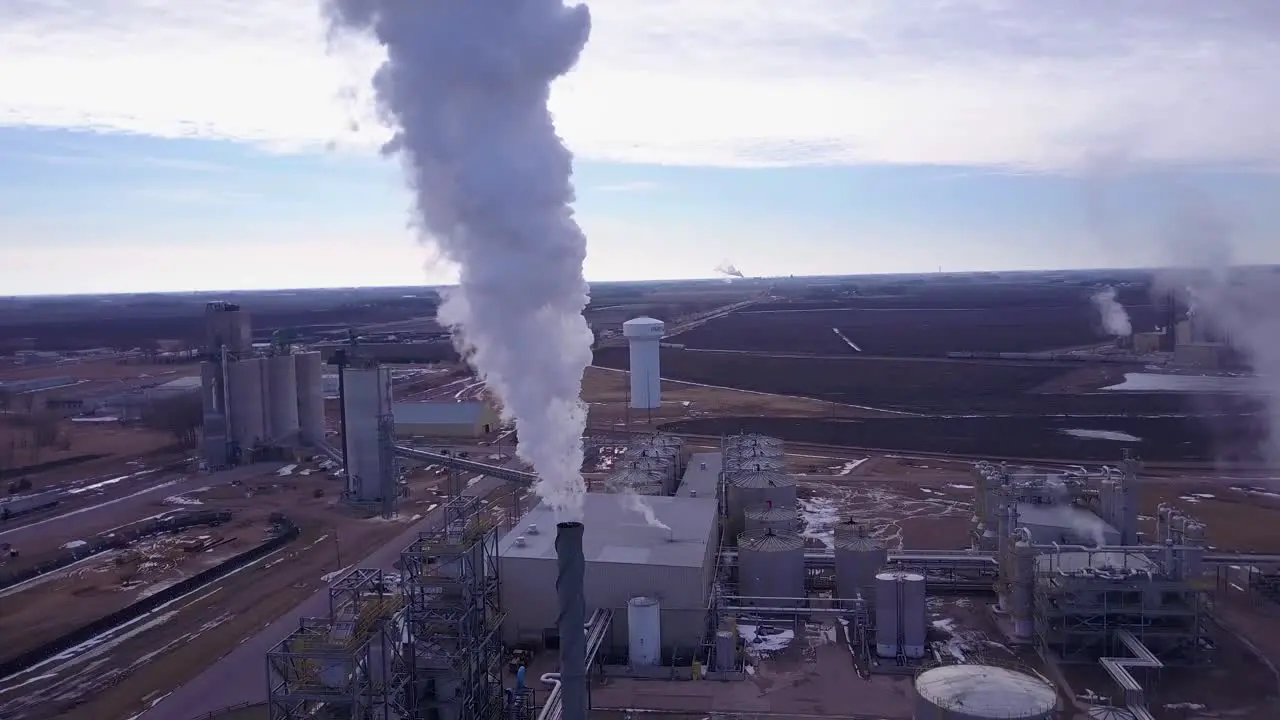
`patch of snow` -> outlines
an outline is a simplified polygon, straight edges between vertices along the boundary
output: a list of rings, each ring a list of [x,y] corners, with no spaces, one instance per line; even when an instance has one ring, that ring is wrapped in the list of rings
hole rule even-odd
[[[343,568],[326,574],[321,577],[322,582],[328,583],[340,577],[351,569],[355,565],[350,565]]]
[[[834,526],[840,519],[839,507],[836,502],[828,498],[797,498],[798,511],[802,521],[801,536],[819,540],[828,548],[834,548]]]
[[[101,417],[74,417],[69,420],[75,423],[99,423],[118,422],[120,418],[112,416],[105,416]]]
[[[1178,710],[1201,711],[1205,710],[1207,706],[1197,703],[1182,702],[1176,703],[1165,704],[1163,707],[1168,710]]]
[[[1192,496],[1196,498],[1205,499],[1214,499],[1216,495],[1209,493],[1193,493]]]
[[[866,457],[861,459],[855,460],[844,463],[836,474],[842,476],[848,475],[858,467],[867,461]]]
[[[1116,431],[1085,429],[1060,429],[1061,433],[1082,439],[1088,439],[1105,440],[1121,442],[1142,442],[1142,439],[1127,433]]]
[[[185,495],[176,495],[165,498],[162,502],[167,505],[181,505],[188,506],[201,505],[204,503],[197,499],[189,497]]]
[[[74,540],[61,545],[62,549],[71,549],[88,545],[87,541],[79,540]]]
[[[794,639],[794,631],[766,626],[744,625],[739,623],[738,631],[743,640],[746,651],[755,657],[762,658],[784,650],[789,646]]]
[[[954,483],[949,483],[945,486],[952,489],[961,490],[973,490],[974,486],[973,485]]]
[[[276,473],[277,475],[282,477],[292,475],[294,471],[299,467],[295,464],[291,464],[283,467],[279,469]]]
[[[1177,375],[1146,373],[1126,373],[1124,382],[1102,388],[1108,391],[1147,392],[1223,393],[1252,394],[1260,390],[1261,380],[1255,377],[1236,377]]]

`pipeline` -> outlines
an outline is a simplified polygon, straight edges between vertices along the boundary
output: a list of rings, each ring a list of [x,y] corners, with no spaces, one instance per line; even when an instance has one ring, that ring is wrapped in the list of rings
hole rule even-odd
[[[587,635],[584,671],[592,664],[599,649],[602,645],[613,618],[613,611],[598,609],[592,615],[584,629]],[[562,707],[562,692],[561,673],[545,673],[540,679],[544,683],[552,686],[545,703],[536,720],[560,720]]]
[[[425,461],[460,470],[475,472],[483,475],[500,478],[505,481],[527,486],[535,482],[537,478],[535,474],[490,464],[482,463],[451,455],[438,453],[402,446],[394,446],[394,452],[397,456]]]
[[[1100,664],[1121,688],[1124,694],[1126,708],[1136,720],[1154,720],[1147,708],[1142,685],[1133,677],[1127,668],[1138,668],[1159,669],[1164,667],[1162,662],[1137,638],[1129,630],[1118,630],[1115,636],[1130,652],[1134,657],[1123,658],[1105,657],[1100,659]]]

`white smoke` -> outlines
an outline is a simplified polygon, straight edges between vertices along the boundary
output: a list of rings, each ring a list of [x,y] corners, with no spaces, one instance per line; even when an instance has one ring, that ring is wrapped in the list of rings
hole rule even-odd
[[[1118,302],[1116,289],[1108,286],[1097,292],[1091,297],[1091,301],[1098,310],[1100,314],[1104,329],[1109,334],[1119,337],[1126,337],[1132,334],[1132,327],[1130,318],[1122,304]]]
[[[1106,546],[1108,524],[1092,512],[1084,511],[1072,505],[1067,504],[1051,505],[1048,514],[1061,526],[1069,528],[1076,537],[1081,540],[1088,539],[1096,546]]]
[[[729,277],[745,278],[745,275],[732,264],[726,260],[718,264],[714,270],[716,272]]]
[[[582,375],[591,361],[592,335],[583,316],[589,293],[582,273],[587,240],[573,218],[572,157],[557,135],[547,105],[552,82],[574,67],[590,33],[590,16],[585,6],[567,6],[560,0],[326,0],[330,24],[335,33],[369,33],[386,49],[387,59],[372,78],[381,116],[395,133],[383,152],[400,156],[414,193],[419,224],[442,258],[458,266],[459,286],[447,293],[438,317],[454,330],[455,341],[502,406],[504,419],[515,421],[520,440],[517,452],[540,476],[536,490],[563,520],[580,520],[585,489],[581,473],[586,408],[580,398]]]
[[[624,487],[618,494],[624,507],[641,515],[649,526],[660,529],[670,531],[670,527],[657,518],[655,513],[647,501],[630,487]]]

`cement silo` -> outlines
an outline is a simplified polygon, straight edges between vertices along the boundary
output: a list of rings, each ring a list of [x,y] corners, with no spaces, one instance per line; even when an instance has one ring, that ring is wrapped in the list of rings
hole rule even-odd
[[[278,355],[266,359],[269,379],[268,383],[270,424],[273,438],[276,442],[283,444],[296,443],[299,432],[299,415],[295,361],[293,355]]]
[[[834,555],[837,595],[846,605],[859,595],[867,601],[874,601],[875,577],[884,569],[888,559],[887,549],[881,541],[871,536],[865,525],[851,521],[836,524],[834,531]]]
[[[776,507],[794,507],[796,500],[796,487],[794,481],[786,475],[775,471],[760,471],[752,470],[730,474],[727,479],[727,499],[728,521],[731,534],[736,535],[745,529],[745,511],[748,507],[770,503]]]
[[[325,441],[325,412],[323,388],[323,368],[322,357],[319,352],[306,352],[294,355],[299,428],[301,440],[308,444],[317,444]]]
[[[793,507],[779,507],[766,503],[746,508],[744,515],[744,522],[746,531],[759,530],[769,530],[789,532],[795,531],[799,525],[799,515]]]
[[[900,654],[912,658],[923,657],[926,631],[925,577],[917,573],[894,571],[876,574],[874,598],[876,654],[883,658],[896,657]]]
[[[227,370],[230,400],[230,434],[244,452],[267,440],[268,420],[265,398],[265,365],[260,358],[249,358],[228,363]]]
[[[795,607],[805,595],[804,539],[796,533],[767,530],[745,532],[738,537],[738,596],[757,599],[744,600],[745,604],[763,607]],[[775,600],[771,598],[788,598],[788,600]]]
[[[921,673],[914,683],[916,698],[914,720],[1048,720],[1053,717],[1058,700],[1056,688],[1037,677],[998,667],[964,664],[937,667]]]

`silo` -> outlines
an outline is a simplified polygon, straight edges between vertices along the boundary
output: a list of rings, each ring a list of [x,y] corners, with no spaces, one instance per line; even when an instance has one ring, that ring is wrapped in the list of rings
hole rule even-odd
[[[916,696],[914,720],[1049,720],[1054,714],[1058,699],[1056,688],[1037,677],[998,667],[964,664],[936,667],[920,674],[914,683]]]
[[[745,531],[770,529],[776,531],[795,531],[798,526],[798,514],[794,508],[780,507],[768,503],[747,508],[744,513]]]
[[[786,475],[775,471],[752,470],[733,474],[728,478],[727,491],[728,520],[731,533],[738,534],[745,528],[745,511],[747,507],[769,503],[776,507],[794,507],[796,500],[796,489],[794,481]]]
[[[1112,706],[1093,706],[1087,712],[1088,720],[1136,720],[1134,714],[1130,711],[1126,709]]]
[[[888,551],[883,543],[870,535],[866,526],[849,520],[836,525],[834,531],[835,548],[834,554],[837,596],[847,603],[859,595],[868,600],[875,598],[873,590],[876,576],[887,564]]]
[[[264,386],[264,365],[260,358],[248,358],[229,363],[227,370],[231,401],[230,416],[231,428],[229,432],[244,452],[265,440],[268,420],[265,409]]]
[[[779,457],[743,457],[732,456],[723,458],[723,470],[728,476],[736,472],[751,470],[785,471],[787,467],[786,461]]]
[[[267,359],[270,422],[273,438],[277,443],[288,444],[296,442],[299,431],[299,414],[295,363],[293,355],[277,355]]]
[[[611,473],[606,481],[606,485],[611,492],[621,492],[628,489],[640,495],[663,495],[665,487],[662,476],[648,470],[623,467]]]
[[[726,448],[757,447],[781,448],[785,445],[781,439],[757,433],[734,435],[728,437],[725,442]]]
[[[629,600],[627,613],[628,631],[629,665],[634,666],[655,666],[660,664],[661,656],[661,612],[659,600],[653,598],[640,596]]]
[[[294,355],[300,437],[304,443],[317,444],[325,441],[325,411],[323,389],[323,368],[322,357],[319,352],[307,352]]]
[[[762,446],[739,446],[737,447],[732,447],[725,451],[724,455],[730,462],[741,461],[748,461],[754,458],[764,457],[765,458],[784,459],[785,454],[781,448],[774,448]]]
[[[921,658],[925,655],[928,618],[926,598],[926,580],[924,575],[916,573],[905,573],[902,579],[903,603],[898,616],[902,624],[903,644],[902,652],[906,657],[916,659]]]
[[[884,658],[895,658],[901,651],[899,610],[900,600],[900,586],[897,573],[887,572],[875,575],[874,609],[875,613],[875,639],[877,656]]]
[[[624,459],[615,466],[616,469],[632,469],[643,470],[652,474],[661,480],[664,487],[664,494],[669,494],[674,491],[676,480],[676,466],[671,458],[656,456],[644,456]]]
[[[738,538],[738,593],[740,597],[755,598],[794,598],[791,600],[771,600],[767,599],[745,600],[745,604],[766,607],[791,607],[799,603],[795,598],[805,598],[804,539],[796,533],[767,530],[758,530],[741,534]]]

